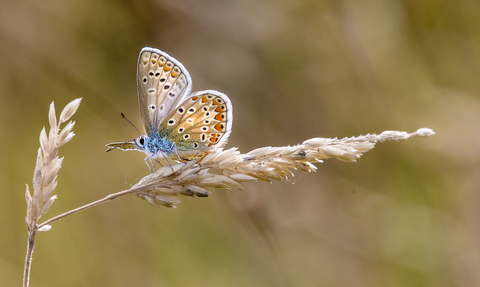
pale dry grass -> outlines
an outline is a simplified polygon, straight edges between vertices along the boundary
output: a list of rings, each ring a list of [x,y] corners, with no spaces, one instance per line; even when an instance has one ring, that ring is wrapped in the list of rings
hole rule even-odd
[[[191,161],[161,168],[154,173],[147,175],[129,189],[109,195],[101,199],[56,216],[40,224],[39,220],[49,209],[56,198],[54,192],[57,185],[57,179],[63,159],[58,157],[58,149],[72,139],[74,122],[70,121],[62,130],[59,126],[69,120],[79,107],[81,99],[76,99],[65,107],[57,120],[53,103],[50,107],[49,116],[50,129],[48,137],[44,127],[40,134],[40,145],[33,180],[33,196],[30,192],[28,185],[26,193],[27,209],[26,221],[29,233],[27,254],[25,262],[24,286],[28,286],[31,261],[35,240],[35,235],[40,232],[49,230],[52,222],[72,214],[109,201],[127,194],[137,195],[157,207],[173,207],[180,202],[178,195],[205,197],[217,189],[243,189],[243,182],[259,180],[269,182],[276,180],[285,180],[296,171],[316,172],[315,163],[320,163],[326,159],[335,158],[342,161],[354,162],[366,152],[374,148],[377,142],[404,140],[414,136],[427,137],[434,135],[434,131],[428,128],[422,128],[412,133],[396,131],[386,131],[378,135],[374,134],[340,139],[317,138],[309,139],[296,146],[258,148],[242,155],[236,148],[211,152],[199,162]]]
[[[163,167],[153,174],[144,177],[130,189],[128,193],[135,194],[158,207],[173,207],[180,201],[174,196],[183,195],[205,197],[216,189],[243,189],[242,182],[260,180],[270,182],[274,180],[286,180],[296,170],[300,171],[313,172],[317,169],[314,163],[321,163],[324,159],[335,158],[342,161],[355,162],[364,153],[370,150],[379,142],[407,139],[413,136],[427,137],[435,134],[431,129],[423,128],[412,133],[393,131],[386,131],[378,135],[370,134],[362,136],[339,139],[317,138],[309,139],[296,146],[276,147],[264,147],[253,150],[246,154],[242,154],[235,148],[223,151],[219,151],[208,154],[199,164],[193,161],[176,165],[172,167]]]
[[[80,104],[81,100],[80,98],[69,103],[62,111],[58,120],[56,116],[54,102],[51,103],[48,117],[49,119],[50,128],[48,137],[44,126],[40,134],[40,147],[38,150],[37,159],[33,179],[33,196],[30,192],[29,186],[27,184],[25,193],[27,206],[26,222],[29,234],[27,253],[24,272],[24,286],[28,286],[30,267],[35,240],[35,235],[39,232],[50,230],[50,225],[39,226],[38,222],[41,216],[45,215],[57,196],[53,194],[57,185],[57,178],[64,158],[58,158],[58,152],[59,148],[71,140],[74,136],[73,129],[75,122],[71,121],[61,130],[61,125],[70,119],[77,110]]]

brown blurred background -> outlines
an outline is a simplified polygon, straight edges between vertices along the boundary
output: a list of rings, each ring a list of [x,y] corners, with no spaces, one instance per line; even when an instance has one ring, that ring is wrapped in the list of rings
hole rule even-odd
[[[428,126],[438,133],[432,138],[380,144],[354,164],[331,160],[319,165],[316,174],[297,173],[289,182],[249,183],[244,191],[218,191],[208,198],[183,198],[177,209],[158,209],[135,197],[126,197],[55,222],[51,231],[38,235],[30,286],[469,286],[480,286],[480,144],[480,2],[476,0],[446,1],[390,0],[341,0],[122,1],[3,0],[0,5],[0,132],[2,143],[0,158],[0,227],[0,281],[2,286],[20,286],[26,246],[24,183],[31,183],[41,127],[48,126],[48,105],[54,100],[58,112],[72,99],[84,97],[76,116],[75,138],[59,151],[65,158],[56,193],[58,197],[45,219],[124,189],[149,172],[139,152],[105,152],[105,143],[137,137],[135,130],[119,116],[122,111],[140,127],[135,78],[137,55],[143,46],[157,47],[184,63],[193,78],[193,90],[215,89],[226,93],[233,102],[235,119],[228,147],[238,147],[243,152],[262,146],[294,145],[312,137],[344,137],[393,130],[412,131]]]

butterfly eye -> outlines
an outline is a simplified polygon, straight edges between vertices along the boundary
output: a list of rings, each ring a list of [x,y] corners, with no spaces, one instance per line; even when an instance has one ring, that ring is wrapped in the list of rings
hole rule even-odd
[[[142,148],[144,145],[145,141],[143,137],[141,137],[138,141]]]

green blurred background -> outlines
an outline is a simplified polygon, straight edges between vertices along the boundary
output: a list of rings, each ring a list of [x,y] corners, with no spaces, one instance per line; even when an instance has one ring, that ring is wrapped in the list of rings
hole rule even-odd
[[[218,191],[208,198],[183,198],[177,209],[158,209],[135,197],[125,197],[56,222],[51,231],[38,235],[30,286],[462,286],[480,286],[480,152],[480,2],[476,0],[449,1],[445,0],[345,0],[117,1],[3,0],[0,4],[0,133],[3,147],[0,156],[0,227],[0,285],[20,287],[26,248],[24,183],[31,183],[41,127],[48,126],[48,105],[54,100],[58,112],[72,99],[84,97],[76,115],[75,138],[59,151],[65,158],[56,192],[58,198],[45,219],[126,188],[149,173],[141,153],[105,152],[105,144],[137,137],[135,130],[119,116],[122,111],[140,127],[136,90],[136,61],[141,47],[152,46],[167,52],[183,63],[193,77],[193,90],[217,89],[232,98],[235,119],[228,147],[238,147],[242,153],[261,146],[293,145],[313,137],[344,137],[393,130],[411,131],[428,126],[438,133],[432,138],[380,144],[354,164],[331,160],[318,165],[318,173],[298,173],[287,182],[250,183],[244,191]]]

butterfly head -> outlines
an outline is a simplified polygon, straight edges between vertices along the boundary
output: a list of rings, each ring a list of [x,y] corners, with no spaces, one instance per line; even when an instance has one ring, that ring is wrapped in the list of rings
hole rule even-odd
[[[146,135],[142,135],[137,138],[133,139],[133,143],[135,147],[136,145],[137,150],[141,151],[145,150],[146,144],[147,140],[148,142],[148,137]]]
[[[107,144],[107,152],[116,149],[125,150],[123,151],[131,150],[135,150],[143,152],[149,156],[155,157],[161,153],[169,155],[173,153],[175,148],[175,144],[171,141],[165,138],[157,137],[149,137],[146,135],[142,135],[138,137],[125,142]]]

